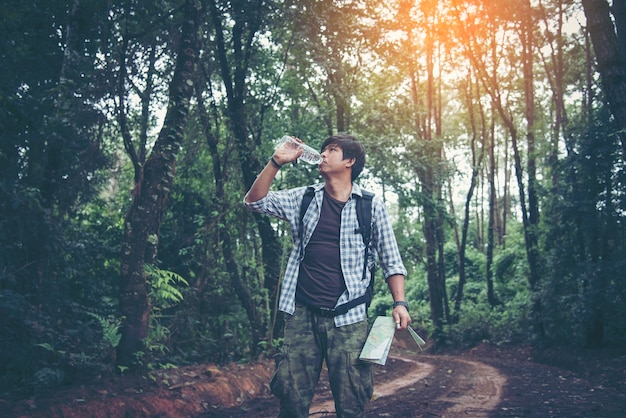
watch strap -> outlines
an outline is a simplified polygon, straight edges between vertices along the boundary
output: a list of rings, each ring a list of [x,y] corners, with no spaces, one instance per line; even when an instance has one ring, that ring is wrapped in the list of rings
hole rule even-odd
[[[407,302],[405,301],[395,301],[393,304],[393,306],[394,308],[398,306],[402,306],[406,308],[408,312],[409,308],[409,306]]]

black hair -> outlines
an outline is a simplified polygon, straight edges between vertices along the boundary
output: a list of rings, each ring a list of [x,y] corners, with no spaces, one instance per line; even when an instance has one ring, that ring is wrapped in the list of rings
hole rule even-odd
[[[343,160],[355,158],[355,162],[352,167],[351,179],[353,181],[359,176],[363,169],[365,164],[365,150],[362,144],[353,136],[344,134],[340,134],[327,137],[321,145],[322,152],[327,146],[332,144],[337,146],[342,149],[343,155]]]

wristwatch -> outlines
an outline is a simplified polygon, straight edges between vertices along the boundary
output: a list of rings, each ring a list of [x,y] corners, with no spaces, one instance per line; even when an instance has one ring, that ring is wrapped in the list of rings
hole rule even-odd
[[[397,307],[398,306],[402,306],[406,308],[408,312],[409,308],[409,306],[407,302],[405,301],[395,301],[393,304],[393,308]]]

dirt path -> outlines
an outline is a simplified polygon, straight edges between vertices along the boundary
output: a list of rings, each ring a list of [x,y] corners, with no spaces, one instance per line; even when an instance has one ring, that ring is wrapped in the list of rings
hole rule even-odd
[[[389,360],[407,363],[404,369],[406,373],[400,377],[390,381],[375,386],[372,403],[378,399],[389,396],[396,393],[401,389],[415,384],[420,380],[427,378],[434,369],[434,366],[428,363],[420,362],[410,359],[406,359],[399,357],[391,356]],[[314,400],[310,410],[310,415],[320,415],[329,416],[335,413],[334,403],[328,391],[326,393],[317,395]]]
[[[368,417],[418,417],[422,418],[441,417],[451,418],[462,417],[569,417],[623,417],[626,410],[626,354],[625,350],[533,353],[531,348],[501,348],[485,344],[468,351],[439,355],[422,353],[399,341],[392,344],[392,353],[385,366],[375,366],[375,394],[366,411]],[[251,365],[233,365],[222,367],[199,365],[164,371],[153,380],[125,378],[119,378],[79,383],[15,402],[0,399],[0,417],[80,418],[87,417],[190,417],[215,418],[274,417],[278,416],[278,402],[269,392],[268,383],[273,367],[272,361]],[[311,411],[311,417],[335,417],[334,406],[326,378],[323,374]]]
[[[478,417],[482,416],[487,417],[492,415],[502,398],[502,392],[508,379],[495,368],[477,361],[463,360],[448,358],[449,366],[464,370],[462,373],[455,373],[447,392],[438,398],[435,402],[451,403],[444,413],[445,417],[468,416]]]
[[[450,377],[444,387],[445,391],[430,403],[440,406],[436,415],[448,417],[490,417],[501,400],[502,390],[506,383],[507,379],[499,373],[496,368],[477,361],[463,360],[451,357],[446,357],[446,374]],[[399,368],[405,373],[392,380],[376,385],[370,409],[385,409],[378,404],[386,405],[389,397],[394,396],[400,391],[406,389],[414,391],[420,381],[427,386],[429,378],[441,362],[441,357],[421,356],[421,361],[393,356],[390,360],[406,364]],[[311,415],[319,415],[329,417],[335,416],[334,404],[328,393],[316,397],[310,411]],[[436,363],[432,360],[436,358]]]

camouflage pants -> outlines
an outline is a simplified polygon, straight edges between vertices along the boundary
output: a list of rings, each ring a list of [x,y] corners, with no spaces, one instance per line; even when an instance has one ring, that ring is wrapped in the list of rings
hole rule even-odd
[[[340,327],[335,327],[333,318],[322,317],[312,313],[305,307],[297,304],[294,315],[285,315],[284,342],[281,352],[275,356],[276,366],[270,385],[273,394],[279,398],[281,409],[279,417],[308,417],[309,409],[324,361],[328,369],[330,385],[334,400],[338,418],[365,416],[364,410],[373,393],[373,376],[371,364],[361,361],[358,357],[367,335],[369,327],[367,320],[351,325]]]

